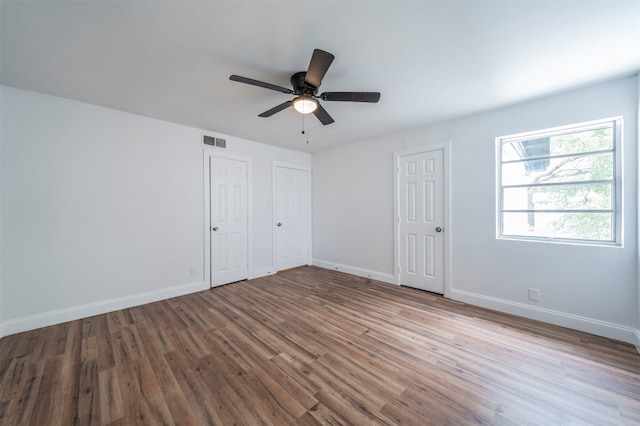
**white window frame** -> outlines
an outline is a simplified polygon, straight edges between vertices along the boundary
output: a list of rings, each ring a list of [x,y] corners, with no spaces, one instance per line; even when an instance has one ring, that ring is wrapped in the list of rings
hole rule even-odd
[[[622,189],[623,182],[622,175],[623,117],[613,117],[604,119],[585,122],[523,133],[509,135],[496,138],[496,239],[557,243],[605,246],[623,246],[622,231],[623,226],[622,217],[623,206]],[[612,186],[613,193],[612,214],[613,240],[574,239],[525,235],[503,234],[503,213],[512,211],[503,209],[504,204],[502,178],[502,149],[503,143],[518,140],[536,139],[565,134],[574,133],[611,123],[613,131],[613,156],[614,160]],[[587,155],[594,153],[583,153]],[[611,152],[607,150],[603,152]]]

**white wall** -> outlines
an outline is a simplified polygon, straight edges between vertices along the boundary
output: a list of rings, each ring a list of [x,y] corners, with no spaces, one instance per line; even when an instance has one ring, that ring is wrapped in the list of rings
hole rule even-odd
[[[0,338],[4,335],[2,323],[3,314],[2,309],[3,302],[2,279],[2,244],[2,214],[3,216],[1,190],[3,183],[3,175],[2,168],[3,170],[2,152],[3,150],[1,142],[4,134],[4,129],[3,125],[4,121],[4,114],[1,113],[3,101],[2,94],[2,88],[0,85]]]
[[[7,334],[208,288],[204,278],[204,195],[202,130],[1,85],[1,225],[0,321],[3,333]],[[274,160],[310,167],[311,155],[226,136],[228,143],[227,153],[251,158],[253,167],[253,265],[256,272],[272,269],[271,165]],[[190,274],[193,265],[197,273]]]
[[[636,305],[637,313],[636,342],[639,342],[640,342],[640,247],[638,248],[637,271],[638,275],[637,288],[637,307]],[[640,73],[636,74],[637,80],[637,116],[638,122],[637,146],[640,146]],[[636,193],[636,201],[638,204],[639,213],[640,211],[640,198],[638,190]],[[638,215],[638,224],[639,222],[638,231],[640,236],[640,212]],[[640,352],[640,344],[636,343],[636,346]],[[639,151],[638,164],[640,164],[640,153]],[[640,171],[637,176],[640,180]],[[639,237],[638,241],[640,241],[640,237]]]
[[[501,109],[315,154],[313,158],[313,245],[314,263],[376,277],[390,277],[393,273],[393,220],[392,155],[394,151],[451,141],[451,269],[451,297],[456,299],[628,341],[634,341],[637,324],[637,280],[636,276],[637,212],[637,78],[629,77],[572,91]],[[617,248],[496,240],[495,212],[495,137],[608,117],[624,115],[624,248]],[[530,286],[542,290],[539,303],[527,301],[527,290]]]

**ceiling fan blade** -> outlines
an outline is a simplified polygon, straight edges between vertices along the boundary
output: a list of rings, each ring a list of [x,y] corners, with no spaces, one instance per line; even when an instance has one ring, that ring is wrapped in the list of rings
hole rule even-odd
[[[319,49],[315,49],[312,56],[305,78],[305,83],[318,89],[329,67],[334,59],[334,55]]]
[[[249,78],[236,75],[231,75],[229,78],[230,80],[243,83],[265,88],[277,91],[288,94],[294,94],[293,90],[283,87],[268,83]]]
[[[291,106],[292,105],[292,101],[287,101],[260,114],[259,113],[259,117],[269,117],[275,114],[276,113],[281,111]]]
[[[336,101],[359,102],[366,102],[375,103],[379,101],[380,97],[380,92],[323,92],[320,97],[326,101]]]
[[[318,103],[317,109],[314,112],[314,114],[324,126],[332,123],[335,121],[322,106]]]

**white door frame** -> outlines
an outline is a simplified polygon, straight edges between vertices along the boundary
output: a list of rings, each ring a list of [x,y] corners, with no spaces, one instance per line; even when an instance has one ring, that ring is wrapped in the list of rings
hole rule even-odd
[[[450,259],[451,237],[450,202],[451,198],[450,173],[450,141],[442,143],[432,144],[423,146],[423,147],[400,151],[393,153],[394,199],[393,197],[394,213],[393,217],[394,223],[394,283],[400,286],[400,212],[399,208],[400,198],[399,178],[400,166],[400,158],[406,156],[442,150],[444,163],[443,181],[444,185],[443,191],[444,199],[443,237],[444,241],[444,296],[450,299],[451,291],[451,268]]]
[[[312,177],[311,172],[311,168],[303,166],[273,161],[272,164],[272,226],[273,254],[272,258],[273,268],[277,274],[278,268],[277,255],[278,251],[277,247],[277,229],[276,220],[277,192],[276,194],[277,187],[276,172],[278,167],[288,168],[290,169],[307,171],[308,177],[308,230],[308,264],[312,263],[312,220],[311,198],[313,193],[311,193],[312,187],[311,183]]]
[[[219,152],[216,148],[203,147],[203,179],[204,183],[203,187],[204,193],[204,236],[203,240],[204,248],[204,281],[209,284],[210,288],[213,288],[211,269],[211,223],[210,208],[211,200],[210,183],[211,179],[210,172],[210,158],[214,157],[239,161],[247,163],[247,222],[247,251],[248,277],[252,277],[252,197],[252,158]]]

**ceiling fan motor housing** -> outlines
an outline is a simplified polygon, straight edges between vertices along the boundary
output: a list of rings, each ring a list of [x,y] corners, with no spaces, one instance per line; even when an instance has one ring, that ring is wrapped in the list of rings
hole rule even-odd
[[[306,74],[308,74],[304,71],[296,73],[292,75],[290,80],[295,94],[301,95],[314,96],[316,95],[318,88],[311,85],[305,82]]]

